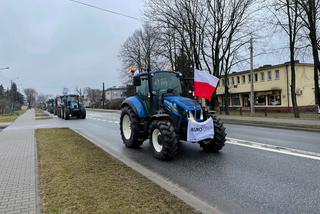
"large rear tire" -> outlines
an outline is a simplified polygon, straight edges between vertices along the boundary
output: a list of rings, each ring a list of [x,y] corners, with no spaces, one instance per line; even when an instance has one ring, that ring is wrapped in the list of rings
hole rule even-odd
[[[125,107],[121,109],[120,124],[120,129],[122,140],[126,147],[131,148],[137,148],[142,145],[143,141],[144,141],[143,134],[143,130],[140,124],[137,116],[133,110],[129,107]]]
[[[64,112],[64,118],[65,120],[69,120],[70,118],[70,111],[67,109],[65,109]]]
[[[171,160],[177,155],[178,151],[178,139],[175,132],[174,128],[171,122],[163,120],[161,121],[156,121],[158,120],[151,122],[150,131],[150,142],[152,145],[154,157],[161,160]]]
[[[221,150],[225,145],[226,137],[226,133],[224,125],[223,127],[223,122],[215,116],[213,116],[212,119],[213,119],[214,127],[214,133],[215,131],[214,139],[206,140],[200,142],[200,146],[202,147],[204,151],[211,152],[217,152]]]
[[[60,112],[61,119],[64,119],[64,112],[62,108],[61,109],[61,114]]]

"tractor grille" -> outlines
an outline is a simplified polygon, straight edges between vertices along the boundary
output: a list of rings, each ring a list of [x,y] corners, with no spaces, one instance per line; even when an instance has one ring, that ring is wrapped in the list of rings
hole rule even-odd
[[[199,110],[192,110],[191,112],[194,117],[196,120],[200,120],[201,111]]]

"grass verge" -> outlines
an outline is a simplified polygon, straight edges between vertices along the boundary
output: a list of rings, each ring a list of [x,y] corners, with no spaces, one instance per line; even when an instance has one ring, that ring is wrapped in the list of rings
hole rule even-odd
[[[255,117],[273,118],[288,119],[297,119],[295,118],[293,113],[279,113],[273,112],[269,113],[268,112],[266,117],[264,112],[255,112],[254,118]],[[300,118],[298,119],[305,120],[320,120],[320,114],[312,113],[300,113]],[[239,111],[230,111],[230,115],[235,116],[241,116]],[[243,111],[242,116],[248,117],[251,117],[251,113],[249,112],[244,112]]]
[[[256,126],[267,127],[281,128],[288,129],[303,130],[308,131],[312,131],[319,132],[320,130],[320,126],[314,125],[309,125],[295,124],[281,123],[277,123],[261,121],[255,121],[241,120],[237,120],[223,118],[223,122],[231,124],[240,125]]]
[[[38,120],[51,119],[51,117],[47,112],[46,114],[43,110],[39,109],[35,109],[35,119]]]
[[[27,111],[25,110],[20,110],[16,111],[11,114],[0,115],[0,123],[8,123],[13,122],[21,115]]]
[[[176,197],[148,179],[127,166],[102,150],[89,141],[69,129],[38,129],[36,133],[38,152],[40,187],[42,202],[43,213],[196,213],[195,210]]]

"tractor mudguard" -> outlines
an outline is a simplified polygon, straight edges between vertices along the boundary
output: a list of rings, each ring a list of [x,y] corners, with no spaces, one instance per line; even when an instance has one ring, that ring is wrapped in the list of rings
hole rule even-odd
[[[121,108],[125,106],[128,106],[132,108],[132,109],[138,117],[139,119],[148,117],[149,115],[144,106],[142,102],[137,96],[132,96],[134,97],[130,97],[126,99],[125,99],[121,105]]]

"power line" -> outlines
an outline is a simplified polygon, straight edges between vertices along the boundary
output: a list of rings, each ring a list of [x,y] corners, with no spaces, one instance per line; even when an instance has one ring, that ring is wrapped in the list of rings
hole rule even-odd
[[[103,8],[90,4],[75,0],[69,0],[69,1],[79,4],[89,7],[99,10],[110,13],[124,17],[136,20],[137,21],[142,21],[138,18],[133,16],[131,16],[121,13],[117,12],[107,9]]]

